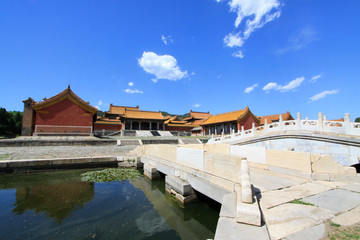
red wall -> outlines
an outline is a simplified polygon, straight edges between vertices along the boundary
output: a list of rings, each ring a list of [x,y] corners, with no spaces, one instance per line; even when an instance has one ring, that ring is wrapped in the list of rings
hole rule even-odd
[[[94,126],[94,131],[97,130],[95,131],[100,131],[104,129],[106,130],[113,131],[120,131],[122,128],[122,124],[118,125],[113,124],[109,125],[111,124],[99,124],[95,123]]]
[[[183,131],[187,132],[191,132],[189,131],[194,127],[189,127],[173,126],[169,126],[165,125],[165,130],[168,131],[179,131],[183,132]]]
[[[251,114],[249,114],[243,119],[242,119],[241,123],[240,121],[241,126],[244,126],[244,130],[251,129],[252,127],[252,123],[255,123],[255,127],[259,126],[258,125],[258,122],[253,118]]]
[[[69,99],[65,99],[65,100],[40,110],[36,112],[36,125],[52,125],[73,126],[92,126],[93,122],[93,115],[80,107],[74,103]]]

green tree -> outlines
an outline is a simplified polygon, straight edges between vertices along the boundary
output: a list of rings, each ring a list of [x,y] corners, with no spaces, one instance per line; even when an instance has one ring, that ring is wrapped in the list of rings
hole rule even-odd
[[[360,117],[357,117],[355,120],[355,122],[360,122]]]
[[[8,124],[9,126],[8,119],[8,113],[7,113],[5,108],[0,108],[0,135],[6,135],[6,133],[8,130]]]
[[[12,135],[18,135],[21,133],[22,121],[22,112],[12,111],[7,112],[5,108],[0,108],[0,135],[7,135],[5,136]]]

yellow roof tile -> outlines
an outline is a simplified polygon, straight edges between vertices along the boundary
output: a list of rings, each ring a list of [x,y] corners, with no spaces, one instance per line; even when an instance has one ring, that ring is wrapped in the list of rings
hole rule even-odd
[[[147,111],[127,109],[125,111],[124,118],[139,119],[159,120],[165,120],[168,119],[164,117],[160,112]]]
[[[280,117],[281,114],[282,116],[284,121],[291,120],[293,120],[293,118],[289,112],[285,112],[287,113],[279,114],[263,116],[259,117],[260,121],[260,124],[263,125],[265,124],[265,119],[269,120],[268,121],[268,124],[272,123],[274,121],[279,121]]]
[[[68,88],[56,95],[50,98],[43,101],[37,103],[33,103],[33,109],[37,111],[38,110],[49,107],[66,99],[69,99],[77,105],[89,112],[95,114],[97,111],[97,109],[89,104],[90,103],[86,102],[76,95],[70,88],[70,86],[68,86]]]
[[[256,116],[252,114],[252,113],[248,107],[245,108],[245,109],[229,112],[224,113],[210,116],[206,121],[201,124],[202,125],[216,124],[219,123],[236,121],[240,120],[248,114],[250,114],[258,121],[260,121]]]

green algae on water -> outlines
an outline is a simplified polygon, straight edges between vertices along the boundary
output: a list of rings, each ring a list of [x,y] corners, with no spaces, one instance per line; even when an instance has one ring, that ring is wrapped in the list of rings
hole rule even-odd
[[[81,174],[81,181],[100,182],[100,183],[104,182],[119,181],[136,179],[141,177],[142,176],[139,171],[135,169],[117,168],[111,168],[107,169],[95,171],[92,171]]]

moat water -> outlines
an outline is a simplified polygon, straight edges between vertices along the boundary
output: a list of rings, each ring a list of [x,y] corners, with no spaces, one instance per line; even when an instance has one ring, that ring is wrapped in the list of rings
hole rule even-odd
[[[164,179],[155,180],[151,181],[143,177],[137,180],[129,180],[104,183],[82,182],[79,174],[90,170],[66,170],[61,171],[21,174],[0,175],[0,239],[172,239],[210,239],[214,238],[220,207],[220,205],[206,198],[202,198],[197,202],[182,206],[178,204],[170,194],[166,193]]]

